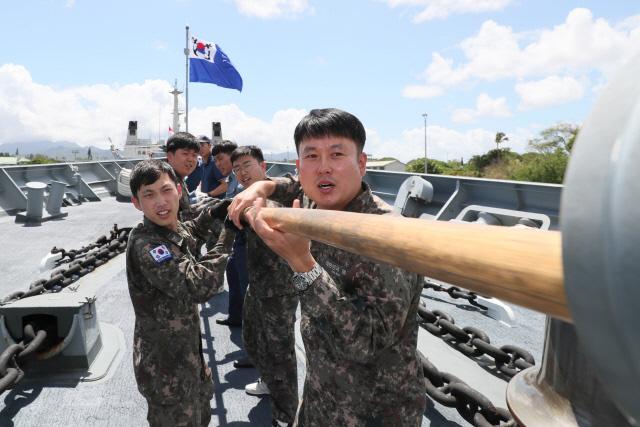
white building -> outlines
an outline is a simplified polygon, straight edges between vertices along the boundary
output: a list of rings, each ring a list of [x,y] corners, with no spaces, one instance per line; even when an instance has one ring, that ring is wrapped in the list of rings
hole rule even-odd
[[[367,160],[367,169],[380,170],[390,171],[405,172],[406,164],[397,160],[393,159],[391,160]]]

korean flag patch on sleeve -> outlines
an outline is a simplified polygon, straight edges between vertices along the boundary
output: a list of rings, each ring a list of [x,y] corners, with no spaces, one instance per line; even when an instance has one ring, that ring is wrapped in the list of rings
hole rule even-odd
[[[171,253],[168,248],[164,245],[159,245],[149,251],[154,260],[157,264],[161,264],[173,258]]]

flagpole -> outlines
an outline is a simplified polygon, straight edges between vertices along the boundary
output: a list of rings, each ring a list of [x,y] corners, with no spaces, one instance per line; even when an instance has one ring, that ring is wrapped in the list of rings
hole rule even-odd
[[[185,86],[185,96],[186,100],[185,115],[185,131],[188,132],[189,130],[188,124],[189,104],[189,93],[188,89],[189,85],[189,27],[187,24],[186,29],[186,40],[184,54],[185,52],[185,67],[186,71]]]

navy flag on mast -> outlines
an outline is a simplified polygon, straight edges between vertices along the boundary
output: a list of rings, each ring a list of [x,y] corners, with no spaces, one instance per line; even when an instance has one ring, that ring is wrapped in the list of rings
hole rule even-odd
[[[243,80],[239,73],[233,65],[228,57],[217,44],[211,43],[196,37],[192,37],[189,52],[189,82],[196,82],[211,83],[225,88],[236,89],[241,92],[243,85]]]

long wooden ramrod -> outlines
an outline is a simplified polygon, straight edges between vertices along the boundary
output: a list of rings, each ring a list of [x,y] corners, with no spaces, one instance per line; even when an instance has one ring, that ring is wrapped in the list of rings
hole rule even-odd
[[[571,317],[564,290],[561,248],[561,236],[559,232],[483,225],[422,220],[388,215],[375,215],[323,210],[280,208],[263,208],[263,214],[266,221],[272,228],[296,234],[423,275],[474,291],[480,294],[494,297],[568,321]]]

